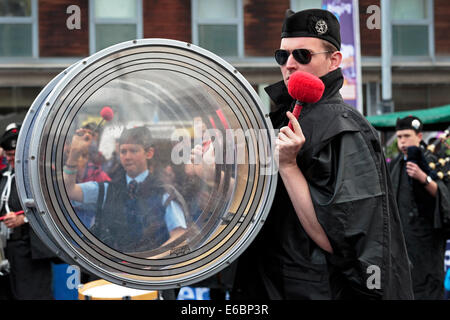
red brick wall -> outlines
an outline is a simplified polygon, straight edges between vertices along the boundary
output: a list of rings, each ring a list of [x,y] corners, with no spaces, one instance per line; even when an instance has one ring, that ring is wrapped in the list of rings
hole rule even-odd
[[[191,31],[191,1],[187,0],[143,0],[143,21],[144,38],[166,38],[189,42],[192,42]]]
[[[450,38],[449,34],[450,26],[450,2],[447,0],[434,0],[434,9],[435,41],[435,49],[436,55],[450,55]]]
[[[39,0],[38,6],[39,8],[39,53],[41,57],[76,57],[89,55],[89,28],[88,5],[88,0]],[[70,5],[78,5],[81,10],[81,30],[76,29],[70,30],[66,27],[66,22],[70,15],[65,12]]]
[[[246,56],[272,56],[275,49],[279,48],[282,24],[284,19],[285,12],[290,6],[290,0],[243,0],[244,8],[244,48]]]

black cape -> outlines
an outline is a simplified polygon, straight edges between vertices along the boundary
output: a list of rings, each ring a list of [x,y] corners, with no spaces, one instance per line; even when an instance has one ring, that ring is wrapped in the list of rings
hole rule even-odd
[[[450,224],[450,194],[448,190],[448,182],[439,179],[435,181],[439,187],[436,197],[432,197],[425,189],[424,185],[408,176],[405,169],[405,161],[401,153],[389,164],[394,192],[397,199],[409,257],[412,264],[412,275],[414,295],[415,299],[428,299],[439,300],[444,298],[444,284],[445,274],[443,266],[444,262],[446,241]],[[437,160],[431,153],[423,152],[428,163]]]
[[[317,104],[305,104],[299,119],[306,141],[298,155],[297,162],[307,180],[318,221],[325,231],[335,253],[331,255],[319,248],[307,235],[300,223],[280,177],[272,207],[265,225],[249,248],[240,258],[235,283],[234,298],[307,299],[412,299],[412,292],[410,270],[405,244],[395,200],[392,195],[392,188],[376,131],[356,109],[344,103],[339,93],[343,81],[342,70],[338,69],[321,78],[325,84],[325,94]],[[282,81],[265,89],[277,106],[277,110],[270,114],[275,129],[288,125],[286,111],[293,109],[293,102]]]
[[[34,232],[29,224],[24,224],[14,229],[7,242],[5,250],[6,256],[10,263],[10,273],[8,276],[10,280],[12,294],[14,299],[36,300],[49,300],[53,299],[52,278],[52,261],[58,261],[56,257]],[[19,197],[17,192],[15,179],[12,179],[11,192],[9,199],[9,206],[11,211],[18,211],[22,210]],[[0,171],[0,194],[6,185],[7,178],[2,175],[7,169]],[[4,205],[1,209],[0,216],[7,214]]]

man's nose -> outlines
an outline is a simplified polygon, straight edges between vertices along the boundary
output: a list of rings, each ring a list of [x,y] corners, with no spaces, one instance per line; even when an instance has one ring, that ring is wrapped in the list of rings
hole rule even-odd
[[[298,63],[293,56],[293,54],[291,53],[288,58],[286,63],[286,67],[289,69],[296,69],[298,67]]]

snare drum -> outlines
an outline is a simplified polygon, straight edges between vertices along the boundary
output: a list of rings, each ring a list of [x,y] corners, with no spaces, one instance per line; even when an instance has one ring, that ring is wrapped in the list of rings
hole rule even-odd
[[[78,290],[78,299],[81,300],[158,300],[158,291],[151,291],[135,289],[121,286],[112,283],[102,279],[90,282],[80,286]]]

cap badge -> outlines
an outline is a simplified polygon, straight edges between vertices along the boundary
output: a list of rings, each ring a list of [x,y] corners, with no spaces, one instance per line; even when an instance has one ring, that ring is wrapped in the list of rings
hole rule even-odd
[[[325,34],[328,30],[328,26],[326,22],[322,19],[320,19],[320,20],[316,22],[315,28],[317,33],[320,35],[321,35]]]
[[[411,124],[412,126],[413,127],[417,130],[419,130],[420,126],[420,121],[416,119],[414,119]]]

